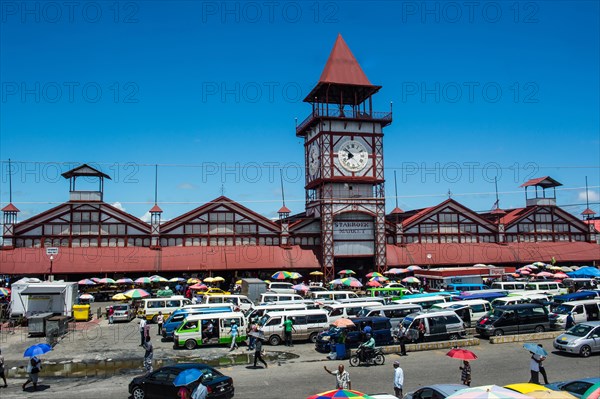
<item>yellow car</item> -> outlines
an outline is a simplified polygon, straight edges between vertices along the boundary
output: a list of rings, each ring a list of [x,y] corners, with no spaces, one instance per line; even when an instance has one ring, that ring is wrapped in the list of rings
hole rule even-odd
[[[198,291],[198,294],[201,295],[209,295],[207,296],[214,295],[231,295],[231,293],[218,288],[209,288],[206,290],[202,291]]]
[[[539,391],[546,391],[553,392],[552,390],[542,385],[531,383],[516,383],[518,384],[513,384],[504,386],[504,388],[506,388],[526,395],[530,393],[530,392]]]

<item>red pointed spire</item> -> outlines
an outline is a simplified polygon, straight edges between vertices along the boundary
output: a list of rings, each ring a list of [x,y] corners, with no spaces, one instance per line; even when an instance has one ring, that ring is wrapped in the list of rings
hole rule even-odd
[[[324,83],[331,83],[370,86],[372,85],[341,35],[342,34],[338,34],[335,44],[320,77],[319,82]]]
[[[287,214],[291,213],[291,210],[284,205],[284,206],[281,207],[278,211],[279,214],[287,213]]]
[[[391,212],[391,214],[400,214],[405,212],[398,207],[395,207]]]
[[[586,208],[581,214],[582,215],[594,215],[597,213],[595,212],[591,209],[590,208]]]
[[[11,203],[10,202],[9,204],[0,210],[3,212],[20,212],[18,208]]]
[[[163,212],[161,208],[156,204],[150,209],[150,211],[148,212],[153,213],[161,213]]]

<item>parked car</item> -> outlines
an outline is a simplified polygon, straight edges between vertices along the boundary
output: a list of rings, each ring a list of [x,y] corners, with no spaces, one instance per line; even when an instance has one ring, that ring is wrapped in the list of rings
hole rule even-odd
[[[423,387],[413,392],[407,393],[404,397],[404,399],[443,399],[451,395],[460,390],[465,389],[465,385],[459,384],[435,384]]]
[[[577,398],[581,398],[588,389],[595,384],[600,383],[600,378],[596,377],[591,378],[587,378],[583,379],[558,382],[546,385],[545,386],[553,390],[559,391],[565,391],[577,397]]]
[[[360,343],[364,342],[364,338],[361,329],[366,325],[370,325],[372,329],[372,334],[377,346],[388,345],[394,343],[391,331],[391,326],[389,318],[383,317],[366,317],[362,318],[353,318],[354,326],[338,328],[333,327],[318,334],[315,345],[315,349],[321,353],[329,353],[331,348],[330,342],[335,342],[342,331],[346,331],[347,334],[345,343],[348,348],[357,348]]]
[[[600,352],[600,321],[596,321],[592,322],[585,322],[577,324],[564,333],[558,336],[553,343],[554,348],[565,352],[578,354],[584,357],[588,357],[594,352]]]
[[[114,313],[113,316],[113,321],[124,321],[128,322],[137,317],[134,310],[129,304],[118,304],[113,306]]]
[[[207,398],[212,399],[228,399],[234,397],[234,387],[232,378],[224,375],[215,369],[205,364],[197,363],[181,363],[160,368],[149,374],[142,376],[135,377],[129,384],[129,392],[134,399],[171,398],[177,397],[177,392],[179,388],[174,386],[173,382],[179,373],[185,370],[193,368],[199,369],[203,373],[202,382],[207,388],[208,392]],[[193,390],[198,385],[199,381],[188,385]]]
[[[488,315],[481,318],[476,325],[476,333],[482,336],[487,337],[494,335],[499,336],[506,334],[517,334],[535,332],[543,332],[549,329],[550,325],[547,309],[543,305],[537,304],[519,304],[496,307]]]

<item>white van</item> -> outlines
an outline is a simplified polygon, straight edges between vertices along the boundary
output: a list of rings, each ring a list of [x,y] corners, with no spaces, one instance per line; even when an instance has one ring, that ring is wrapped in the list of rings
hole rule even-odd
[[[325,310],[311,310],[298,310],[278,312],[272,312],[266,313],[267,319],[265,323],[261,328],[266,338],[271,345],[279,345],[284,339],[284,330],[283,323],[286,318],[292,318],[294,330],[292,333],[292,340],[308,340],[315,344],[318,334],[329,327],[329,319]]]
[[[289,294],[294,294],[296,293],[294,289],[291,287],[294,286],[290,283],[284,282],[270,282],[267,287],[267,291],[276,293]]]
[[[600,320],[600,299],[590,299],[586,300],[583,300],[561,303],[549,316],[551,327],[563,329],[566,327],[566,320],[568,313],[572,313],[573,318],[576,324],[583,322],[594,321]]]
[[[363,309],[368,307],[373,308],[380,307],[384,306],[381,303],[372,301],[363,302],[331,304],[323,306],[323,310],[327,311],[330,321],[332,322],[340,318],[349,318],[358,317],[358,313]]]
[[[248,321],[255,317],[261,317],[265,314],[271,312],[281,311],[304,310],[308,308],[306,304],[302,303],[294,303],[291,301],[289,302],[275,303],[263,305],[256,305],[245,314]]]
[[[390,297],[373,297],[367,296],[369,297],[357,297],[353,298],[341,299],[337,300],[337,302],[342,303],[347,303],[366,302],[364,301],[373,302],[378,302],[382,305],[387,305],[389,302]]]
[[[246,326],[246,321],[242,312],[227,312],[225,313],[190,314],[174,332],[174,348],[184,347],[187,349],[193,349],[198,346],[206,344],[230,344],[232,339],[230,333],[232,324],[234,320],[238,327],[239,334],[236,338],[236,342],[242,342],[247,339]],[[212,333],[208,334],[205,327],[211,322],[213,326]]]
[[[156,318],[158,317],[158,313],[161,312],[165,319],[176,310],[192,303],[190,300],[181,296],[173,296],[168,298],[154,298],[142,299],[140,307],[138,309],[138,317],[144,318],[149,321],[156,323]]]
[[[492,306],[490,302],[486,300],[476,299],[478,300],[469,300],[448,302],[444,303],[440,303],[433,305],[432,309],[445,309],[449,310],[456,309],[460,308],[464,306],[468,306],[471,310],[472,320],[477,320],[485,315],[492,310]]]
[[[310,298],[316,301],[329,300],[334,300],[338,301],[344,299],[359,298],[355,292],[349,291],[321,291],[317,292],[310,292]]]
[[[397,328],[404,318],[405,317],[410,314],[422,311],[422,307],[420,305],[412,304],[390,304],[392,305],[387,305],[375,307],[367,307],[358,312],[358,317],[386,317],[390,319],[390,322],[393,329]]]
[[[267,292],[261,294],[260,301],[261,304],[265,304],[278,302],[289,301],[300,301],[304,299],[303,297],[297,294],[287,294],[279,293]]]
[[[453,311],[441,310],[425,313],[416,313],[406,316],[401,324],[406,330],[406,336],[413,342],[437,341],[448,340],[455,340],[466,336],[466,331],[463,320]],[[424,333],[420,334],[418,327],[422,321],[425,329]]]
[[[537,281],[535,282],[530,282],[526,284],[525,289],[527,291],[537,291],[547,293],[554,295],[558,295],[567,294],[568,292],[567,288],[563,284],[555,282],[549,281]]]
[[[431,296],[412,298],[408,298],[397,300],[392,301],[393,303],[398,304],[415,304],[419,305],[424,309],[428,309],[434,305],[438,303],[443,303],[451,301],[451,297],[444,295],[438,295],[440,296],[434,295],[436,296]]]
[[[550,299],[548,295],[536,293],[531,294],[511,295],[504,297],[494,299],[491,303],[492,307],[514,305],[534,302],[539,303],[549,302]]]
[[[525,290],[525,287],[527,283],[522,281],[514,281],[510,282],[493,282],[491,288],[494,289],[501,290],[510,292],[517,291],[521,291]]]
[[[201,303],[209,304],[214,303],[219,304],[228,303],[232,304],[243,311],[248,311],[254,304],[247,296],[243,295],[207,295],[202,298]]]

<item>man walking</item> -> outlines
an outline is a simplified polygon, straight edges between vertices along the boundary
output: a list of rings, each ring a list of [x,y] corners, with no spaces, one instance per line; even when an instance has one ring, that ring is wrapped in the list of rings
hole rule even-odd
[[[394,393],[397,398],[401,399],[403,396],[403,380],[404,382],[403,370],[400,366],[400,362],[396,360],[393,364],[394,370]]]
[[[286,317],[284,323],[283,322],[284,329],[285,345],[288,346],[293,346],[292,341],[292,331],[296,331],[292,321],[291,317]]]
[[[539,384],[539,374],[540,368],[539,362],[536,358],[536,355],[531,352],[530,369],[531,376],[529,382],[530,383]]]
[[[351,390],[351,385],[350,376],[348,372],[344,369],[344,365],[340,364],[337,370],[333,372],[329,370],[324,365],[324,370],[331,375],[335,375],[336,379],[336,389],[340,389]]]
[[[160,310],[157,316],[158,334],[158,335],[162,335],[162,330],[164,321],[164,317],[161,311]]]
[[[139,346],[144,346],[145,342],[146,342],[145,337],[145,327],[147,323],[146,319],[144,318],[142,318],[139,323],[139,330],[141,338],[141,342]]]
[[[542,376],[544,380],[544,384],[547,385],[549,384],[546,371],[543,365],[543,361],[546,360],[546,356],[540,355],[534,355],[534,356],[538,362],[539,370],[539,372]],[[542,344],[538,344],[538,347],[543,348]]]
[[[144,367],[145,369],[147,374],[151,373],[153,370],[153,364],[152,366],[153,358],[153,346],[150,339],[150,336],[148,336],[144,345],[145,352],[144,357]]]
[[[259,361],[263,363],[266,369],[268,366],[266,362],[262,357],[262,349],[263,339],[264,335],[259,333],[253,333],[255,334],[259,334],[258,337],[255,337],[254,346],[254,367],[258,366],[257,365],[257,361]]]

